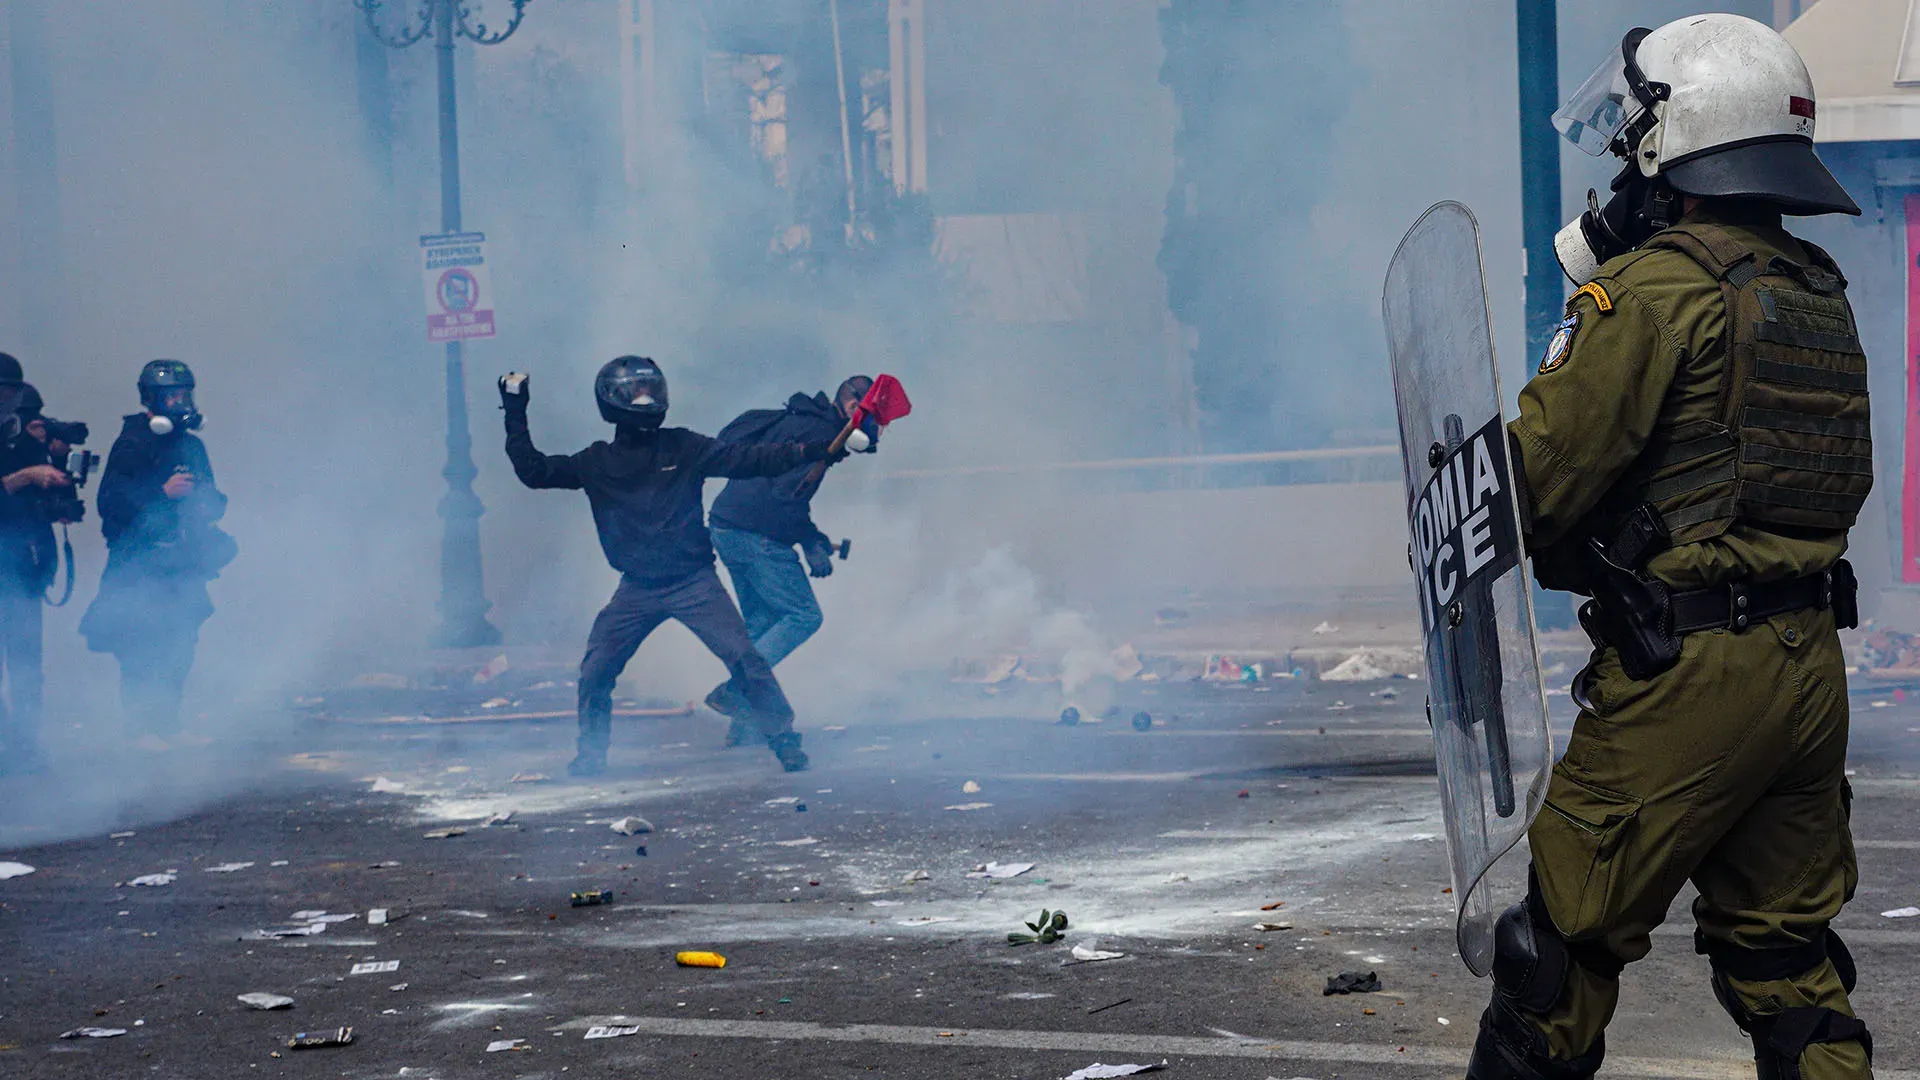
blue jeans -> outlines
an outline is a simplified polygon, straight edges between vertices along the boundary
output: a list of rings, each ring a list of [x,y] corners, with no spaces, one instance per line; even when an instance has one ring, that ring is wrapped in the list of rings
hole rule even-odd
[[[806,571],[793,545],[783,544],[754,532],[716,527],[710,529],[714,547],[729,571],[742,615],[756,649],[770,666],[777,664],[810,638],[822,625],[822,615]]]

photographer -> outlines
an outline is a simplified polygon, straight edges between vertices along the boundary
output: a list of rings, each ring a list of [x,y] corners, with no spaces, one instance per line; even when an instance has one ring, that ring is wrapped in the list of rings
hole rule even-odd
[[[92,651],[114,653],[120,665],[122,706],[129,719],[145,730],[141,744],[164,748],[164,736],[176,733],[186,680],[193,662],[199,628],[214,611],[206,586],[238,553],[234,541],[214,524],[223,516],[227,499],[216,487],[206,446],[190,432],[202,422],[193,400],[194,378],[186,364],[171,359],[148,362],[137,381],[144,411],[127,416],[108,457],[97,498],[102,530],[108,545],[108,562],[96,597],[79,626]]]
[[[38,772],[45,768],[39,733],[43,697],[41,604],[55,568],[55,546],[49,509],[70,492],[71,478],[51,464],[47,445],[29,431],[19,411],[28,390],[19,360],[0,352],[0,663],[3,667],[8,700],[0,724],[0,775]]]

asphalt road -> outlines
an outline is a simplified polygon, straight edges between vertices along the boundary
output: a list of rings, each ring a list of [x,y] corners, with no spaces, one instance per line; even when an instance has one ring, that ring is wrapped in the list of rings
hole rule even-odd
[[[720,751],[721,724],[710,715],[624,721],[615,728],[614,775],[592,784],[565,781],[572,734],[566,724],[314,725],[262,763],[250,788],[184,815],[138,812],[91,837],[0,851],[36,872],[0,882],[0,1077],[508,1077],[1057,1078],[1093,1063],[1166,1062],[1169,1078],[1458,1077],[1487,988],[1455,958],[1442,831],[1417,683],[1280,684],[1272,688],[1181,686],[1127,699],[1115,720],[1061,728],[1025,704],[996,719],[985,697],[954,711],[972,718],[809,730],[812,772],[784,776],[762,750]],[[1855,818],[1864,874],[1858,898],[1840,922],[1864,973],[1856,1001],[1874,1026],[1882,1078],[1920,1079],[1920,924],[1878,914],[1920,901],[1920,708],[1869,692],[1856,695]],[[1712,1001],[1683,916],[1661,930],[1653,957],[1629,969],[1605,1076],[1751,1077],[1747,1044]],[[1064,942],[1010,947],[1005,936],[1046,908],[1069,913]],[[304,910],[354,916],[310,936],[260,939]],[[1324,997],[1327,976],[1351,968],[1379,973],[1381,993]],[[22,801],[40,789],[0,788],[0,834],[21,837]],[[349,1046],[289,1051],[290,1035],[347,1026]],[[294,997],[291,1010],[250,1011],[235,995],[264,991]],[[676,967],[682,949],[724,953],[724,970]],[[1033,863],[1007,879],[968,876],[980,864]],[[606,888],[610,906],[571,908],[570,892]],[[655,831],[623,837],[609,823],[637,814]],[[128,1029],[117,1038],[59,1038],[87,1025]],[[1074,944],[1125,954],[1118,959],[1074,963]],[[1157,719],[1144,734],[1126,721],[1140,707]],[[172,884],[133,887],[134,877],[170,872]],[[398,968],[355,976],[354,965],[381,961]],[[635,1029],[589,1040],[591,1027]]]

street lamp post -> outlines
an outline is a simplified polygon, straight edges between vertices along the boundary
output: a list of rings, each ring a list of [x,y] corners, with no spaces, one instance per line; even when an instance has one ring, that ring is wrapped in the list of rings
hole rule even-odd
[[[437,509],[442,521],[440,624],[433,643],[445,647],[471,647],[498,644],[502,635],[486,618],[490,604],[485,597],[479,523],[485,509],[472,486],[478,472],[472,460],[462,343],[457,339],[446,342],[445,387],[447,417],[446,460],[442,474],[449,486]],[[382,27],[379,15],[385,0],[356,0],[370,33],[385,46],[401,50],[434,34],[437,66],[442,232],[450,234],[462,231],[454,56],[455,38],[464,37],[478,45],[497,45],[513,35],[521,23],[528,0],[511,0],[512,14],[505,26],[496,30],[476,18],[467,0],[423,0],[402,27]]]

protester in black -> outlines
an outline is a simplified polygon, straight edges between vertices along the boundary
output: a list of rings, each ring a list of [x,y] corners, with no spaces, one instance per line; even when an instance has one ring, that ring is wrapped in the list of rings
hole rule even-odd
[[[26,430],[18,410],[28,390],[20,362],[11,355],[0,353],[0,668],[4,669],[6,700],[0,707],[0,775],[39,772],[46,766],[39,739],[43,698],[42,643],[42,607],[44,592],[53,579],[56,554],[47,493],[71,487],[68,476],[50,463],[47,445]]]
[[[579,737],[571,775],[596,776],[605,770],[615,681],[645,638],[666,619],[678,619],[723,662],[751,709],[762,735],[788,772],[804,769],[808,763],[792,726],[793,712],[766,661],[756,652],[737,608],[719,581],[709,534],[702,521],[702,487],[709,477],[774,476],[828,456],[828,443],[729,445],[685,429],[661,427],[669,403],[664,375],[650,359],[624,355],[602,367],[594,392],[602,417],[616,426],[614,439],[566,456],[541,454],[534,446],[527,426],[528,378],[514,373],[500,379],[507,435],[506,450],[520,481],[528,487],[585,490],[608,563],[623,574],[620,587],[593,623],[578,682]]]
[[[146,365],[138,381],[144,411],[124,417],[123,429],[108,454],[97,498],[101,527],[108,546],[108,559],[98,593],[79,626],[92,651],[114,654],[120,665],[122,708],[148,745],[164,745],[165,737],[178,732],[186,681],[193,663],[199,629],[214,611],[207,585],[238,553],[233,540],[217,526],[228,500],[218,489],[205,445],[192,431],[202,419],[193,402],[194,376],[183,362],[159,359]]]

